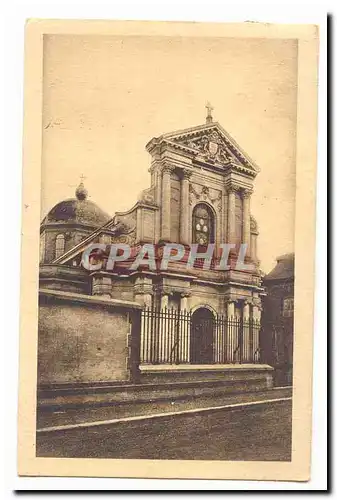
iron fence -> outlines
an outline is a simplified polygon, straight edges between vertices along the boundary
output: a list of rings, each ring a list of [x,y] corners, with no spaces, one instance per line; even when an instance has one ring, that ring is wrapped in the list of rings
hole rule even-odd
[[[260,322],[252,318],[228,317],[210,312],[206,314],[197,314],[189,311],[170,308],[159,309],[145,307],[142,312],[141,327],[140,364],[213,364],[260,363],[259,340]]]

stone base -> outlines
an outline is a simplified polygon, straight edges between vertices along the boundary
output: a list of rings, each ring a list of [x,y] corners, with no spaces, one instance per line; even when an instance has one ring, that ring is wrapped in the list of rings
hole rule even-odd
[[[196,382],[208,380],[215,380],[237,382],[242,381],[264,385],[263,389],[271,388],[273,384],[273,368],[265,364],[245,364],[201,365],[182,364],[180,365],[140,365],[140,383],[172,382],[187,381]]]
[[[98,384],[61,387],[51,387],[42,389],[38,395],[38,406],[41,410],[45,410],[65,407],[96,406],[105,406],[118,404],[139,403],[206,397],[222,396],[228,394],[262,391],[272,388],[272,368],[267,365],[230,365],[193,367],[182,365],[178,366],[141,366],[141,384],[118,384],[105,385]]]

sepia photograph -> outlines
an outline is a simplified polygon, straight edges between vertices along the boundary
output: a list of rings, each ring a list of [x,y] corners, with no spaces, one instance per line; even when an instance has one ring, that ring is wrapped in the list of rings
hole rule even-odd
[[[49,474],[72,475],[72,463],[80,470],[82,458],[111,464],[96,475],[118,476],[155,477],[176,477],[202,477],[208,463],[207,477],[225,477],[224,468],[228,463],[228,478],[246,478],[308,479],[310,456],[310,403],[312,309],[303,307],[303,300],[313,300],[315,137],[315,119],[311,131],[310,162],[300,155],[305,121],[300,120],[304,52],[309,46],[313,55],[305,67],[313,102],[308,112],[315,117],[316,65],[318,34],[314,26],[278,30],[249,25],[221,25],[177,23],[108,23],[53,21],[50,31],[33,22],[25,27],[38,57],[28,65],[28,73],[39,70],[40,122],[35,128],[40,155],[24,167],[24,186],[34,166],[29,195],[34,191],[34,243],[31,262],[36,262],[30,324],[30,340],[24,336],[29,331],[21,327],[21,347],[30,341],[35,362],[28,366],[28,350],[22,356],[20,389],[23,400],[29,392],[30,413],[21,401],[21,425],[29,412],[30,465],[36,462],[35,473],[44,475],[44,459],[67,459],[47,462]],[[303,404],[306,416],[295,429],[295,413]],[[27,100],[37,91],[26,84],[26,111],[34,114]],[[26,125],[27,157],[33,146]],[[299,42],[303,32],[310,43],[302,50]],[[305,348],[308,358],[294,355]],[[302,224],[307,212],[310,224]],[[22,466],[23,475],[33,469]],[[29,369],[30,379],[21,379]],[[164,472],[149,466],[156,463]],[[21,436],[21,449],[27,446]]]

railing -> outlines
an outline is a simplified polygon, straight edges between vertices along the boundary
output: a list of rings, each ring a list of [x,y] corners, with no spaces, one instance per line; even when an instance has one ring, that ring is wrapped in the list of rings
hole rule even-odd
[[[161,309],[157,308],[146,308],[142,311],[140,359],[141,364],[180,364],[184,363],[201,364],[260,363],[259,341],[260,323],[252,318],[243,319],[239,317],[230,317],[214,314],[209,311],[205,315],[192,313],[188,311],[170,308]]]

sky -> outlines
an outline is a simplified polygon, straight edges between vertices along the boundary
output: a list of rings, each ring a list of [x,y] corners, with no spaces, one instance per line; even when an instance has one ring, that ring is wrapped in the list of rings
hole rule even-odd
[[[296,169],[297,44],[295,40],[267,39],[180,37],[50,35],[45,37],[44,48],[42,177],[41,196],[41,218],[59,201],[72,197],[82,174],[91,199],[112,216],[117,211],[129,210],[135,203],[141,191],[150,186],[150,156],[144,147],[152,137],[205,123],[207,101],[212,102],[214,121],[218,121],[261,169],[255,181],[251,205],[252,214],[257,220],[259,228],[258,253],[262,270],[267,273],[274,267],[276,256],[294,251],[294,232]]]

